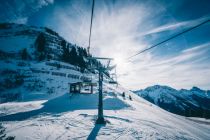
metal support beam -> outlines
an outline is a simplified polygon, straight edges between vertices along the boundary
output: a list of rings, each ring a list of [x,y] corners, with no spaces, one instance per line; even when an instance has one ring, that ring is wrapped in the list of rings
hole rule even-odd
[[[106,123],[104,119],[103,112],[103,71],[101,70],[99,70],[99,95],[98,110],[98,118],[96,122],[96,124],[105,124]]]
[[[98,81],[99,80],[98,84],[99,86],[98,90],[99,94],[98,97],[99,95],[98,108],[98,117],[96,121],[96,124],[106,124],[106,122],[103,115],[103,73],[105,73],[107,71],[111,70],[109,64],[110,66],[110,61],[114,59],[112,58],[96,57],[87,57],[87,59],[91,61],[92,60],[99,60],[108,61],[107,66],[103,67],[104,66],[97,65],[97,67],[93,68],[94,67],[90,68],[92,70],[97,69],[99,73],[99,77]]]

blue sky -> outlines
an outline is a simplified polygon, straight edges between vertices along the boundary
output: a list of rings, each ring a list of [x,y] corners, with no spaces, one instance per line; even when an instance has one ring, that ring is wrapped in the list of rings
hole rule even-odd
[[[120,83],[130,89],[138,89],[157,84],[168,85],[177,88],[190,88],[196,86],[206,89],[210,89],[210,60],[210,23],[206,24],[191,32],[181,36],[147,52],[133,58],[132,62],[127,62],[126,58],[134,54],[140,50],[144,49],[169,37],[172,35],[191,27],[207,19],[210,19],[210,0],[119,0],[95,0],[95,12],[94,14],[91,53],[97,56],[114,57],[116,61],[117,65],[118,78]],[[1,12],[0,19],[3,22],[10,22],[23,23],[38,26],[46,26],[53,29],[70,42],[84,47],[88,47],[88,41],[91,7],[91,0],[9,0],[1,3],[0,8]]]

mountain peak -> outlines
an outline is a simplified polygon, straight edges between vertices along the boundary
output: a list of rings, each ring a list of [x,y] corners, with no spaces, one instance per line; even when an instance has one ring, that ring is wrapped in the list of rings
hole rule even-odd
[[[203,92],[201,91],[204,91],[199,88],[195,86],[194,86],[189,90],[192,91]]]
[[[203,113],[198,113],[203,111],[202,109],[207,109],[205,116],[209,118],[210,116],[208,110],[210,106],[210,96],[208,95],[208,91],[205,91],[199,88],[194,86],[189,90],[185,89],[177,90],[167,86],[156,85],[148,87],[146,89],[137,91],[135,93],[147,100],[159,106],[164,109],[169,111],[173,113],[185,116],[204,117]],[[193,115],[191,111],[189,114],[189,108],[193,108],[194,112]],[[201,110],[200,106],[203,106]]]
[[[165,85],[156,85],[148,87],[144,90],[171,90],[175,91],[176,89],[170,87]]]

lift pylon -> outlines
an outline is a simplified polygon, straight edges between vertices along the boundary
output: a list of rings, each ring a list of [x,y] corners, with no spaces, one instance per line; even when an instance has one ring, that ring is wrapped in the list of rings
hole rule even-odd
[[[108,69],[110,64],[110,61],[114,59],[113,58],[109,58],[95,57],[88,57],[87,59],[91,60],[89,61],[93,60],[102,61],[106,61],[107,63],[107,65],[101,66],[102,65],[98,65],[95,67],[90,68],[93,69],[97,69],[99,73],[98,76],[99,76],[98,79],[98,83],[99,87],[98,89],[99,93],[98,108],[98,117],[96,121],[96,124],[105,124],[106,122],[103,115],[103,74],[108,71],[110,70]]]

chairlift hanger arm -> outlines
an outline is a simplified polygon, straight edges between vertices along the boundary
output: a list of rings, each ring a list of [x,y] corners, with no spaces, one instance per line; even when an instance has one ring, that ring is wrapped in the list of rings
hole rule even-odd
[[[87,57],[87,59],[94,60],[95,59],[108,60],[113,60],[113,58],[100,57]]]

